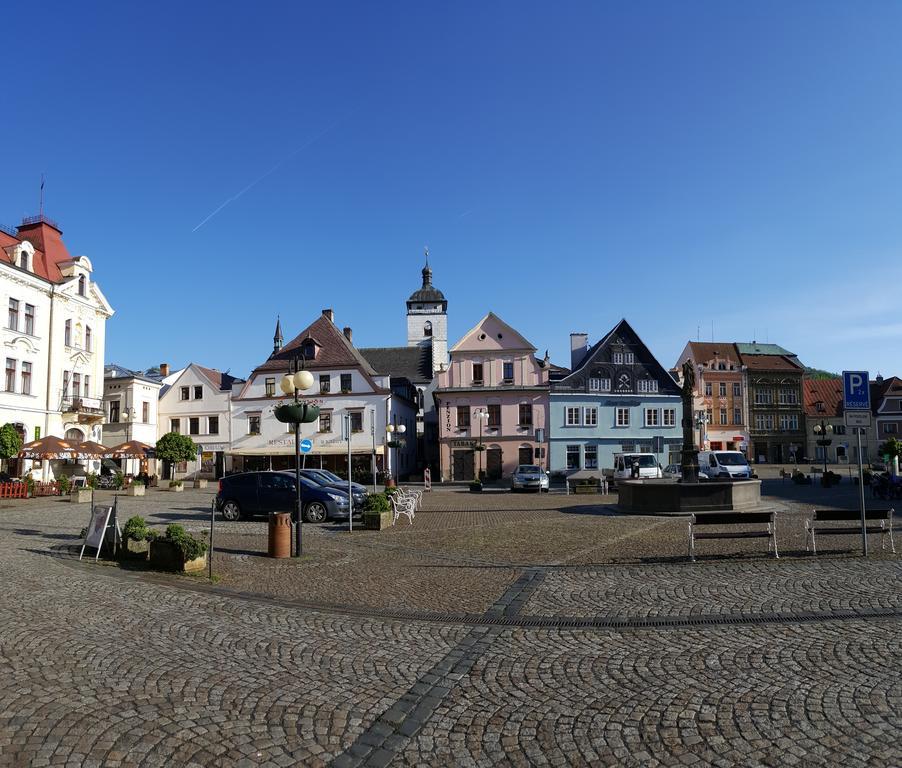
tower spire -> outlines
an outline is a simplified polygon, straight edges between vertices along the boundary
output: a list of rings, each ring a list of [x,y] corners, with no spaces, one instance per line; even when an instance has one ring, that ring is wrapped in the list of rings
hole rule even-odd
[[[280,322],[280,316],[277,315],[277,322],[273,339],[273,353],[277,353],[282,347],[283,343],[283,339],[281,327]]]
[[[431,287],[432,271],[429,265],[429,250],[427,245],[424,249],[425,261],[425,265],[422,271],[423,288]]]

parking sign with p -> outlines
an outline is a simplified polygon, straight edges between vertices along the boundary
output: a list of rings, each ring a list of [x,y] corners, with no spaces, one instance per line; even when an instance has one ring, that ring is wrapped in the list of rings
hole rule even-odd
[[[844,410],[870,410],[869,383],[869,375],[867,371],[843,371]]]

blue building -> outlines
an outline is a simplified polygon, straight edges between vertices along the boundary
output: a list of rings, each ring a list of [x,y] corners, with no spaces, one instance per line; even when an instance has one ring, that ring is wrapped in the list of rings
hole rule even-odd
[[[679,387],[668,371],[659,363],[624,318],[590,349],[587,334],[571,334],[571,372],[551,379],[549,419],[549,470],[571,473],[580,470],[601,470],[613,468],[613,454],[624,452],[644,452],[656,454],[661,464],[679,463],[682,444],[682,405]]]

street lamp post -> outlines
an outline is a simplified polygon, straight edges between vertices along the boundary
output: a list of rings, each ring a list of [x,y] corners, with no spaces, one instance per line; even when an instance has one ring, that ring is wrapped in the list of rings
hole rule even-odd
[[[488,420],[489,416],[486,408],[477,408],[474,412],[474,416],[477,420],[479,424],[479,443],[478,452],[480,456],[479,467],[479,472],[477,478],[481,483],[483,479],[483,460],[482,456],[484,447],[483,444],[483,424]]]
[[[820,424],[815,424],[812,431],[817,435],[822,436],[817,441],[817,445],[823,447],[824,469],[824,478],[826,478],[828,458],[827,453],[827,447],[832,444],[832,439],[827,436],[834,432],[833,426],[827,423],[822,419]]]
[[[295,357],[292,362],[291,371],[283,377],[280,383],[280,388],[284,394],[289,395],[293,393],[295,406],[300,402],[299,393],[308,389],[314,384],[313,376],[309,371],[303,370],[299,358]],[[301,494],[300,459],[300,437],[299,422],[295,421],[294,428],[296,469],[295,530],[295,557],[300,557],[302,553],[302,517]]]
[[[395,425],[390,423],[386,427],[386,432],[389,433],[389,442],[396,442],[395,453],[395,464],[398,464],[398,451],[400,447],[400,439],[394,441],[391,434],[396,433],[402,436],[406,431],[406,425],[402,424]],[[396,485],[399,480],[399,468],[396,466],[393,473],[395,477]]]

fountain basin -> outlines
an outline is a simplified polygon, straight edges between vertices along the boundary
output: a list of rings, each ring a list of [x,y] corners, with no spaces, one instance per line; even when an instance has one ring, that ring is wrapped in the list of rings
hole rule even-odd
[[[685,515],[695,512],[718,511],[749,511],[761,508],[761,480],[712,481],[693,483],[684,483],[667,479],[647,479],[643,480],[622,480],[617,483],[618,507],[622,512],[635,514],[670,515]]]

